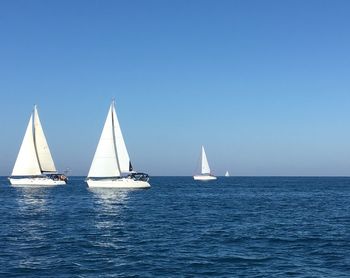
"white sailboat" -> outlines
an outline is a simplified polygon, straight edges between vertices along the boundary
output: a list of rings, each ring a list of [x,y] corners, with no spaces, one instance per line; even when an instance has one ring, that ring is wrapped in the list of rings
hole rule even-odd
[[[230,177],[230,175],[228,171],[226,171],[225,176],[226,177]]]
[[[134,172],[132,166],[126,146],[123,137],[115,109],[114,100],[109,109],[99,142],[86,180],[89,187],[114,188],[148,188],[151,186],[148,182],[149,178],[147,174]]]
[[[41,124],[36,106],[34,106],[34,109],[31,115],[16,161],[11,175],[8,179],[12,185],[61,185],[66,184],[67,178],[64,174],[58,174],[52,158],[51,153],[44,134]]]
[[[199,180],[204,181],[215,180],[218,178],[211,174],[210,168],[208,162],[205,151],[204,146],[202,146],[201,157],[201,174],[193,176],[194,180]]]

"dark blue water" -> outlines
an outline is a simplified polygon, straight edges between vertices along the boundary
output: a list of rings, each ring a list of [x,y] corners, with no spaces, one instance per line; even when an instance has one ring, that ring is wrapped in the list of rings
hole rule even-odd
[[[221,277],[350,277],[350,178],[251,178],[241,177],[221,178],[217,181],[206,183],[195,182],[190,178],[160,177],[151,179],[152,189],[131,191],[123,190],[89,190],[81,178],[71,178],[69,185],[52,188],[14,188],[9,186],[5,178],[0,179],[0,276],[5,277]]]

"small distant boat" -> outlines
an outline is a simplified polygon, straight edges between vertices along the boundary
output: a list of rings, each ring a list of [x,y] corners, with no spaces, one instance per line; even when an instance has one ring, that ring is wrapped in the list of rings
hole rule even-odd
[[[114,100],[110,106],[98,145],[86,180],[89,187],[102,188],[149,188],[150,184],[148,183],[149,177],[147,174],[135,172],[133,169],[121,130],[115,108]]]
[[[31,115],[16,161],[11,175],[8,179],[12,185],[64,185],[67,181],[67,177],[62,174],[58,174],[48,145],[43,131],[36,106],[34,106],[34,109]]]
[[[226,171],[225,176],[226,177],[230,177],[230,175],[228,171]]]
[[[210,169],[206,155],[205,151],[204,146],[202,146],[200,162],[201,174],[193,176],[194,180],[199,180],[204,181],[215,180],[218,178],[211,174],[211,173]]]

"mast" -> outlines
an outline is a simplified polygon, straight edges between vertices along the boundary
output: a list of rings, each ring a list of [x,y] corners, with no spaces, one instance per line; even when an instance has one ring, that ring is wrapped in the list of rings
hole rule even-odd
[[[33,116],[32,118],[33,140],[35,152],[37,161],[38,161],[38,164],[40,168],[41,173],[43,172],[41,164],[39,158],[37,146],[36,139],[36,135],[35,118],[36,115],[35,114],[37,110],[36,107],[36,105],[35,104],[33,110],[32,114]]]
[[[118,156],[118,152],[116,144],[116,138],[114,130],[114,125],[115,127],[114,121],[115,123],[114,117],[115,117],[113,112],[114,112],[115,101],[113,98],[111,106],[112,112],[112,127],[111,125],[112,129],[113,143],[115,154],[116,159],[117,163],[118,170],[120,173],[122,172],[120,168],[120,164]]]

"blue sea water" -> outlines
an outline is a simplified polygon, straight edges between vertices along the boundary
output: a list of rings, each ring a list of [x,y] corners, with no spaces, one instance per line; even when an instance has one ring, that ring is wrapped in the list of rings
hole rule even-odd
[[[148,190],[89,190],[82,178],[71,178],[69,185],[50,188],[15,188],[10,186],[5,178],[0,178],[0,277],[350,277],[350,178],[240,177],[221,178],[213,182],[195,182],[189,177],[155,177],[151,179],[152,188]]]

